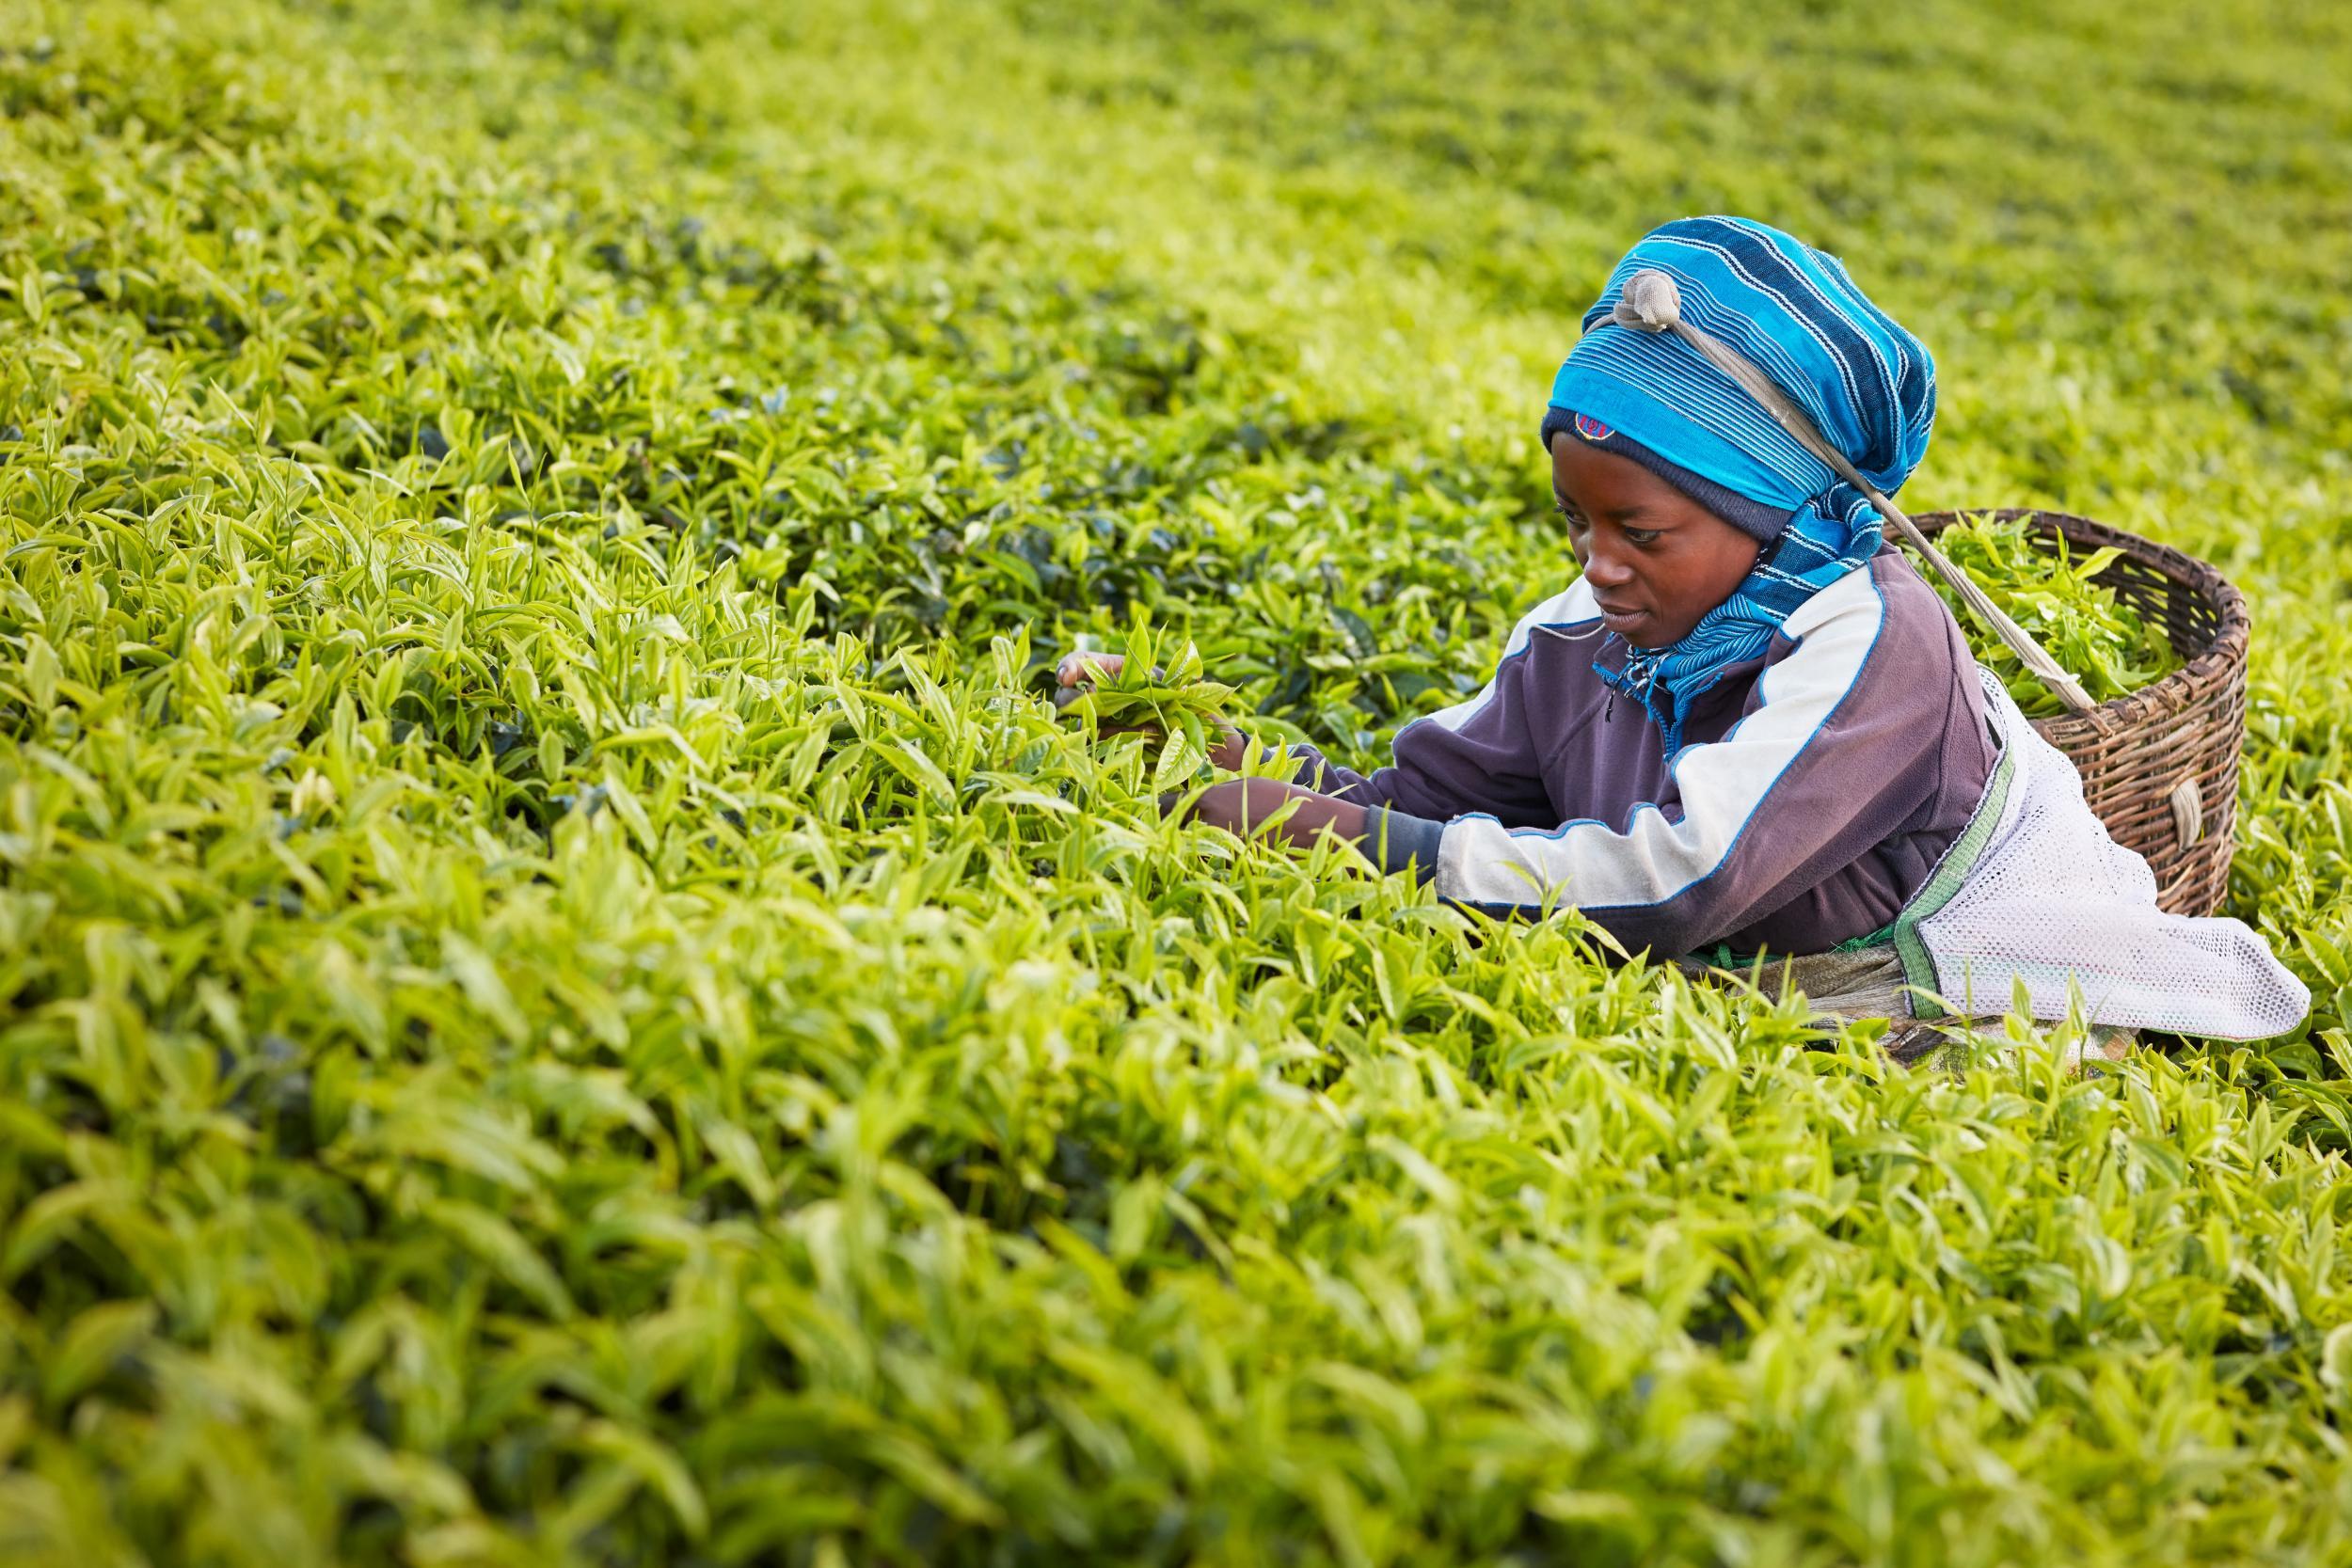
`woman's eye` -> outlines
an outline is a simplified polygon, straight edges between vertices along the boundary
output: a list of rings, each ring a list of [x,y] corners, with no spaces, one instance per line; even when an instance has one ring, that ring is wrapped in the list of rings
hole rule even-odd
[[[1661,531],[1629,528],[1623,531],[1628,542],[1637,546],[1645,546],[1655,543],[1660,537]]]
[[[1585,520],[1581,514],[1568,507],[1555,503],[1555,511],[1572,530],[1581,531],[1586,527]]]

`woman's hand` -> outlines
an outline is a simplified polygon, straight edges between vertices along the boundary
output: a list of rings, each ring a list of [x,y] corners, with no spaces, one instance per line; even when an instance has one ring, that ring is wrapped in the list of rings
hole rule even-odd
[[[1326,828],[1352,841],[1363,833],[1367,808],[1296,785],[1263,778],[1242,778],[1215,784],[1203,791],[1190,811],[1190,818],[1248,837],[1289,800],[1301,802],[1274,832],[1288,843],[1311,844]],[[1079,653],[1064,657],[1057,668],[1057,707],[1068,707],[1098,678],[1114,680],[1124,668],[1123,655]],[[1248,751],[1248,740],[1231,725],[1222,725],[1220,737],[1209,759],[1219,768],[1238,769]],[[1155,731],[1156,726],[1104,726],[1104,733],[1136,730]],[[1163,796],[1163,810],[1173,809],[1182,795]]]
[[[1096,679],[1116,679],[1124,668],[1124,655],[1084,652],[1064,656],[1057,669],[1057,689],[1053,697],[1057,711],[1066,709],[1087,692]],[[1219,720],[1219,735],[1209,754],[1210,763],[1222,770],[1237,769],[1248,752],[1248,742],[1238,730]],[[1141,733],[1156,736],[1162,733],[1157,725],[1107,724],[1101,727],[1101,734]]]
[[[1212,785],[1202,793],[1191,811],[1191,819],[1226,829],[1246,837],[1253,834],[1276,812],[1292,800],[1301,803],[1274,832],[1288,843],[1309,845],[1326,829],[1354,842],[1364,832],[1368,812],[1365,807],[1296,785],[1263,778],[1242,778]]]

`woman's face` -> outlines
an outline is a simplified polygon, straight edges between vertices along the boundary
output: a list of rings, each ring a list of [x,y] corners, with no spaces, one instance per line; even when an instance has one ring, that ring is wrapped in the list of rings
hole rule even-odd
[[[1676,643],[1743,580],[1757,561],[1760,545],[1639,464],[1577,440],[1564,430],[1552,437],[1554,498],[1569,528],[1572,547],[1611,629],[1634,646],[1654,647]]]

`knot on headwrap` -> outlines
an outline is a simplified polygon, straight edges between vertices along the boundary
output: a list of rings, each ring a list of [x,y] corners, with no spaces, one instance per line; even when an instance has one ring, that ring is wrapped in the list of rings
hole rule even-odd
[[[1635,274],[1628,279],[1619,299],[1611,309],[1611,321],[1616,325],[1655,332],[1669,330],[1680,323],[1680,293],[1670,274],[1652,268]]]
[[[1681,219],[1650,231],[1617,263],[1553,384],[1547,432],[1571,412],[1606,426],[1661,459],[1661,472],[1684,471],[1745,501],[1790,514],[1786,530],[1740,587],[1671,648],[1632,650],[1622,672],[1601,671],[1605,679],[1640,699],[1660,723],[1672,755],[1691,705],[1731,665],[1761,655],[1787,617],[1820,589],[1866,562],[1881,545],[1879,514],[1865,497],[1780,425],[1754,395],[1674,329],[1684,325],[1728,346],[1763,372],[1853,468],[1891,498],[1924,455],[1934,419],[1934,365],[1925,346],[1867,299],[1836,259],[1753,219],[1713,216]]]

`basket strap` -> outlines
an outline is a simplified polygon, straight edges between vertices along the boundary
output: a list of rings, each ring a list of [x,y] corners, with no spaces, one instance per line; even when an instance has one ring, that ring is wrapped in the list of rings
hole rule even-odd
[[[1615,325],[1651,332],[1672,332],[1752,395],[1790,436],[1853,486],[1883,515],[1892,520],[1904,537],[2031,672],[2074,712],[2087,711],[2095,705],[2084,689],[1963,571],[1940,551],[1921,530],[1819,433],[1807,415],[1763,371],[1735,348],[1681,319],[1678,285],[1667,272],[1647,268],[1629,278],[1610,318]]]

